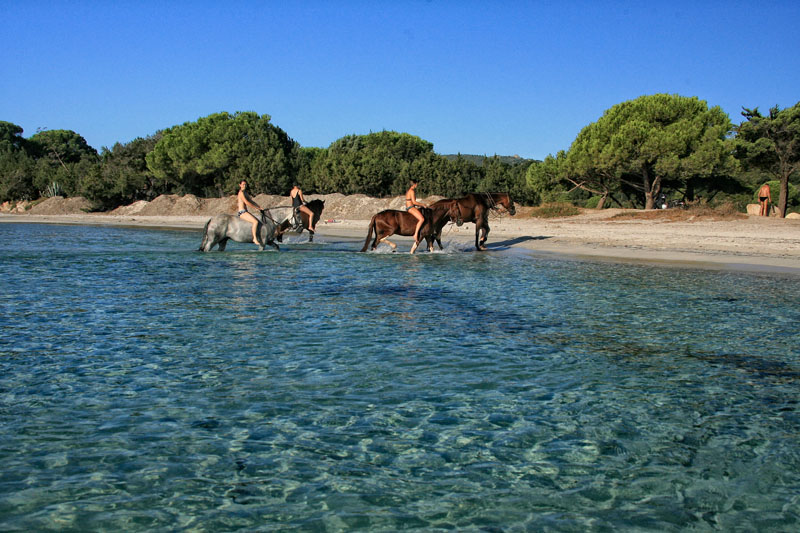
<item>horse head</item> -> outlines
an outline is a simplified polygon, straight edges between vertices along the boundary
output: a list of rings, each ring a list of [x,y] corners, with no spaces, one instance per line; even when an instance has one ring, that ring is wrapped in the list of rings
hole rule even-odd
[[[324,208],[324,200],[319,199],[315,199],[310,201],[307,205],[311,211],[315,213],[317,216],[321,216],[321,214]]]
[[[516,212],[515,205],[509,194],[505,193],[501,193],[499,194],[493,195],[493,199],[495,206],[498,205],[502,206],[509,214],[513,216]]]

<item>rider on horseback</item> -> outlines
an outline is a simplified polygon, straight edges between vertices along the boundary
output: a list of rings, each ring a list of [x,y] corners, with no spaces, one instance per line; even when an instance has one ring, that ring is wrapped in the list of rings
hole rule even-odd
[[[246,180],[242,180],[239,185],[240,189],[237,195],[237,215],[238,217],[251,223],[252,227],[253,243],[261,246],[257,236],[257,230],[259,223],[258,219],[253,215],[247,211],[247,206],[249,206],[260,211],[263,210],[252,199],[246,191],[247,187],[247,183]]]
[[[420,229],[424,223],[424,217],[417,206],[427,208],[431,207],[416,200],[415,191],[418,184],[415,180],[411,180],[411,184],[405,196],[405,208],[407,212],[411,214],[418,220],[415,228],[414,237],[415,244],[414,249],[416,249],[416,244],[419,240],[419,233]]]
[[[295,214],[293,228],[296,231],[302,227],[302,219],[299,212],[305,213],[308,217],[309,223],[309,232],[315,232],[315,228],[312,226],[314,215],[312,211],[307,207],[307,203],[304,199],[302,191],[296,183],[290,192],[290,196],[292,200],[292,206],[295,209],[294,214]]]

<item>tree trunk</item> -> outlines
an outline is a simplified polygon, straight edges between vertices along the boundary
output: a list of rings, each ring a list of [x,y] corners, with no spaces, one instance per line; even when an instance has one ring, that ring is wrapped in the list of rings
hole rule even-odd
[[[642,168],[643,188],[645,199],[645,210],[654,209],[654,200],[651,189],[650,177],[649,172],[646,166]]]
[[[781,176],[780,185],[780,191],[778,203],[778,210],[780,218],[785,218],[786,214],[788,199],[788,175],[784,176]]]
[[[685,198],[687,202],[693,202],[695,198],[694,190],[695,192],[694,178],[689,178],[686,183],[686,189]]]
[[[650,210],[655,208],[655,199],[661,191],[661,177],[654,177],[651,182],[649,167],[645,166],[643,169],[643,180],[645,199],[645,210]]]
[[[600,198],[596,207],[597,210],[602,210],[604,207],[607,198],[607,194],[603,194]]]
[[[657,176],[650,181],[650,171],[645,166],[644,175],[644,209],[656,209],[656,199],[661,192],[661,177]]]

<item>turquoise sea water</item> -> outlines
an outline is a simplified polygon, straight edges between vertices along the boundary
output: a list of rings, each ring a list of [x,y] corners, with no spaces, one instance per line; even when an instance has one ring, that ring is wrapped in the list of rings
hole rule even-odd
[[[289,243],[281,252],[256,252],[253,246],[231,245],[226,253],[198,254],[199,232],[0,223],[0,531],[571,531],[602,530],[793,531],[800,530],[800,276],[562,260],[513,251],[398,254],[355,254],[362,243],[319,238],[320,244]]]

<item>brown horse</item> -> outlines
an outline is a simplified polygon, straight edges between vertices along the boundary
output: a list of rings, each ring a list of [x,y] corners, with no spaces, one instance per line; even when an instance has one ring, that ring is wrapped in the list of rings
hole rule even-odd
[[[313,212],[313,224],[310,223],[308,215],[301,211],[299,213],[302,223],[298,233],[302,233],[303,229],[307,230],[309,233],[309,242],[313,242],[314,232],[308,229],[312,225],[316,226],[321,217],[321,214],[324,208],[324,200],[316,199],[307,203],[307,207]],[[276,239],[280,242],[282,242],[282,235],[287,232],[292,226],[292,220],[290,219],[281,224],[278,228],[276,234]]]
[[[485,244],[490,230],[488,222],[489,211],[498,211],[502,208],[512,216],[516,213],[515,206],[509,194],[505,193],[470,193],[461,198],[455,199],[444,199],[434,203],[432,208],[441,203],[456,202],[462,222],[475,222],[476,230],[475,246],[478,251],[486,250]],[[432,232],[427,238],[430,249],[434,239],[442,250],[441,235],[445,223],[435,224]]]
[[[371,248],[373,250],[382,242],[389,244],[394,252],[398,246],[387,239],[390,235],[414,236],[417,221],[415,217],[406,211],[394,210],[383,210],[372,217],[364,246],[360,251],[365,252],[368,248],[374,231],[375,235]],[[455,202],[443,203],[437,202],[437,206],[430,209],[426,208],[419,208],[423,216],[424,220],[419,232],[419,238],[412,246],[410,253],[414,253],[422,239],[430,235],[434,227],[443,220],[455,220],[457,224],[461,225],[460,215]],[[429,251],[433,251],[432,241],[428,240]]]

